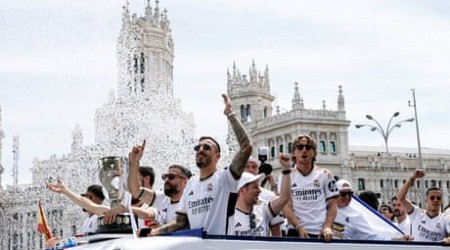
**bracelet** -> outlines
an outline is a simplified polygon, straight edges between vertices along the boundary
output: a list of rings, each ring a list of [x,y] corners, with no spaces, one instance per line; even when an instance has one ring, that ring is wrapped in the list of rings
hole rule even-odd
[[[291,172],[291,170],[289,169],[284,169],[286,170],[282,170],[282,174],[285,175],[292,173]]]

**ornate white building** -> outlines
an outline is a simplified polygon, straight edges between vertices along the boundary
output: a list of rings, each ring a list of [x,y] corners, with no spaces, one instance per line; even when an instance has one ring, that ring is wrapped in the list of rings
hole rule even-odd
[[[47,160],[34,160],[32,171],[32,184],[16,186],[1,192],[0,199],[0,249],[43,249],[43,237],[36,232],[37,201],[42,201],[53,234],[68,237],[76,233],[76,229],[80,227],[86,215],[79,207],[74,205],[66,198],[58,194],[52,193],[44,187],[44,181],[61,177],[69,188],[78,193],[84,193],[88,185],[99,184],[98,171],[100,158],[106,156],[127,156],[132,146],[147,138],[146,153],[141,161],[141,165],[148,165],[154,168],[157,179],[153,188],[161,188],[159,177],[171,164],[179,164],[195,169],[192,148],[194,144],[195,125],[193,115],[187,114],[182,110],[180,101],[173,96],[173,71],[174,47],[167,12],[160,10],[158,0],[153,8],[149,0],[143,16],[130,15],[129,6],[124,6],[121,29],[117,45],[118,79],[116,93],[112,92],[108,101],[96,110],[95,123],[95,145],[84,145],[82,129],[77,125],[72,133],[71,152],[61,158],[54,156]],[[3,133],[0,129],[0,153]],[[0,177],[4,169],[0,164]]]
[[[59,176],[74,192],[83,193],[88,185],[98,183],[98,161],[102,156],[117,155],[126,155],[133,145],[148,137],[147,153],[141,163],[153,166],[158,177],[170,164],[179,163],[193,167],[192,147],[185,147],[195,143],[193,136],[195,128],[192,115],[184,113],[179,102],[173,95],[173,70],[174,46],[166,11],[160,11],[157,0],[155,7],[147,6],[143,16],[131,15],[128,6],[124,7],[121,29],[117,44],[118,80],[116,92],[111,94],[109,100],[97,109],[95,120],[95,145],[84,145],[82,130],[77,125],[72,132],[71,150],[66,156],[34,161],[32,171],[32,184],[1,190],[1,176],[4,170],[2,164],[2,141],[4,134],[1,128],[1,111],[0,116],[0,225],[0,249],[34,249],[43,247],[43,237],[36,232],[37,201],[41,201],[44,205],[52,233],[66,237],[74,234],[85,218],[80,207],[75,206],[64,197],[49,192],[43,185],[44,181]],[[269,146],[269,161],[277,168],[275,159],[279,153],[291,151],[293,138],[303,133],[311,135],[317,140],[320,154],[317,158],[317,164],[330,169],[336,175],[352,182],[357,191],[373,190],[385,200],[388,192],[394,193],[418,164],[416,149],[391,148],[390,157],[379,154],[384,150],[376,147],[354,147],[348,145],[348,128],[350,121],[346,119],[343,90],[340,85],[337,90],[337,105],[335,110],[329,109],[324,101],[321,109],[306,108],[300,93],[300,86],[295,82],[291,110],[281,114],[279,107],[273,108],[274,97],[270,94],[270,82],[268,65],[262,73],[258,72],[254,61],[247,75],[241,74],[235,65],[227,74],[228,93],[235,104],[235,109],[251,135],[255,148]],[[422,199],[422,187],[437,185],[443,188],[445,194],[444,203],[448,201],[450,183],[448,179],[450,156],[450,150],[423,149],[424,166],[429,173],[427,179],[418,187],[413,189],[411,198],[419,203]],[[232,140],[229,147],[233,149]]]
[[[228,93],[234,104],[236,112],[252,137],[254,148],[269,147],[269,162],[277,169],[276,156],[282,152],[286,153],[291,152],[293,139],[300,134],[307,134],[315,138],[318,145],[318,151],[317,164],[332,171],[336,176],[349,180],[356,189],[357,193],[367,190],[371,190],[378,194],[382,202],[388,202],[411,174],[414,169],[419,168],[420,164],[417,153],[417,148],[390,148],[390,157],[385,156],[383,148],[348,146],[348,127],[351,122],[345,118],[345,101],[342,87],[338,86],[337,105],[335,110],[328,108],[324,100],[320,109],[307,108],[300,93],[298,83],[294,83],[294,87],[291,110],[281,113],[279,106],[273,113],[273,104],[274,98],[270,92],[270,82],[268,65],[261,74],[253,61],[247,76],[243,74],[233,63],[232,72],[228,69],[227,76]],[[444,195],[443,201],[444,207],[449,201],[450,183],[448,179],[450,159],[450,150],[422,148],[424,167],[428,173],[426,178],[422,181],[417,181],[415,187],[411,189],[409,198],[418,204],[423,205],[423,197],[426,187],[438,186],[443,189]],[[256,149],[253,155],[257,155]]]

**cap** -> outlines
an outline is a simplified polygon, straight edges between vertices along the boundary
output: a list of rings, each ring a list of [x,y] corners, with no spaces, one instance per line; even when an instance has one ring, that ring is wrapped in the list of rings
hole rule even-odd
[[[262,181],[265,177],[265,175],[263,174],[255,175],[247,172],[243,172],[243,173],[240,179],[239,180],[238,187],[238,191],[244,186],[248,184],[257,180],[258,182]]]
[[[336,184],[338,191],[352,191],[352,187],[350,183],[347,180],[341,179],[337,181]]]
[[[256,158],[252,156],[248,159],[248,162],[254,162],[257,166],[259,168],[261,164],[261,162]]]

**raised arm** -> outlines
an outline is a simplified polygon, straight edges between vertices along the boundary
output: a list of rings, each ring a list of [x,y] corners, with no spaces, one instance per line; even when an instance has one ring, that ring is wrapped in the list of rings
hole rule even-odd
[[[238,141],[240,148],[239,150],[233,159],[230,165],[230,169],[232,174],[235,179],[239,179],[243,172],[245,168],[247,161],[251,155],[252,149],[252,145],[250,140],[245,129],[242,124],[236,116],[235,112],[232,109],[232,104],[230,98],[226,94],[222,94],[225,106],[224,113],[227,117],[234,132]]]
[[[270,205],[274,216],[278,214],[284,207],[287,204],[291,197],[291,184],[290,171],[291,173],[290,166],[291,166],[290,157],[286,154],[281,154],[279,157],[279,161],[282,167],[282,178],[280,190],[280,195],[270,202]]]
[[[135,197],[138,197],[140,191],[139,170],[139,163],[143,155],[146,143],[145,139],[141,145],[136,145],[134,146],[129,154],[129,163],[128,184],[127,182],[130,193]]]
[[[413,173],[411,177],[407,179],[407,180],[399,190],[396,195],[399,202],[401,202],[405,208],[405,209],[408,214],[412,212],[414,207],[413,206],[413,205],[406,197],[409,190],[410,186],[414,185],[415,180],[418,178],[422,178],[425,174],[425,172],[419,169],[416,169]]]
[[[128,184],[129,190],[133,197],[139,198],[142,202],[149,204],[153,201],[155,193],[154,191],[146,188],[140,187],[139,172],[139,163],[142,158],[145,149],[146,141],[145,139],[142,144],[134,146],[132,150],[129,155],[129,165]]]
[[[86,198],[73,192],[68,188],[65,185],[63,181],[59,178],[58,177],[56,185],[48,182],[46,182],[46,185],[48,189],[54,192],[63,194],[73,202],[88,211],[97,215],[101,215],[109,210],[109,207],[108,207],[104,205],[97,204]]]

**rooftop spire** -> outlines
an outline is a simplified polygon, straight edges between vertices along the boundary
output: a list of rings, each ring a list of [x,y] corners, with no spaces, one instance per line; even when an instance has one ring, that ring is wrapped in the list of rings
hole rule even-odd
[[[303,102],[300,95],[299,91],[298,82],[295,82],[294,85],[295,85],[294,90],[294,96],[292,100],[292,108],[293,110],[298,109],[302,109],[303,107]]]
[[[339,85],[338,103],[338,111],[345,111],[345,102],[343,94],[342,85]]]

